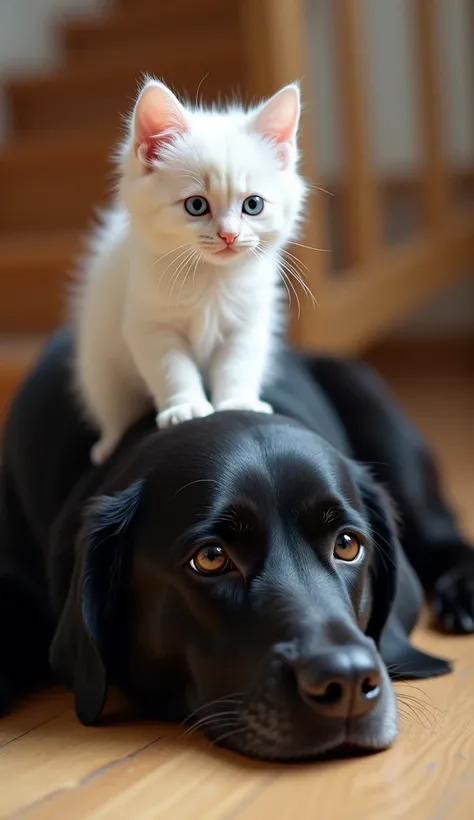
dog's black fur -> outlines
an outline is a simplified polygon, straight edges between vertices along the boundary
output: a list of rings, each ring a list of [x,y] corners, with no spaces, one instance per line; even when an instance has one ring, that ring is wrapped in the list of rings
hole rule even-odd
[[[78,717],[88,725],[98,721],[111,679],[118,683],[138,711],[164,719],[185,719],[193,710],[210,738],[249,755],[275,759],[296,759],[343,747],[373,750],[388,747],[396,735],[396,707],[387,671],[394,677],[424,677],[449,671],[448,663],[415,650],[407,640],[421,607],[421,588],[405,554],[432,598],[438,618],[449,631],[474,631],[474,554],[463,540],[441,496],[431,455],[375,377],[364,365],[281,353],[280,377],[265,396],[278,415],[222,413],[158,433],[150,416],[129,431],[108,463],[96,470],[88,462],[93,435],[81,421],[69,386],[70,332],[65,330],[54,337],[13,403],[6,425],[0,484],[0,711],[6,711],[12,699],[47,680],[51,665],[55,677],[73,688]],[[223,575],[197,575],[190,561],[202,545],[211,541],[224,547],[230,562]],[[355,533],[363,544],[360,558],[352,563],[334,559],[334,542],[342,531]],[[404,552],[400,547],[395,520],[396,507]]]

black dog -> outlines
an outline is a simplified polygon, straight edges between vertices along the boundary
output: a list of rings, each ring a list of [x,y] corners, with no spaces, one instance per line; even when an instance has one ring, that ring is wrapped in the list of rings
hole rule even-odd
[[[421,440],[395,408],[377,379],[360,364],[303,358],[289,352],[281,354],[281,376],[266,396],[280,415],[222,413],[158,433],[150,416],[129,431],[108,463],[95,470],[88,461],[93,436],[81,422],[69,386],[70,334],[66,331],[55,337],[14,401],[6,426],[0,492],[0,707],[5,712],[9,700],[48,678],[49,662],[56,677],[74,689],[77,714],[86,725],[98,721],[111,679],[118,683],[137,710],[161,719],[183,720],[193,711],[209,738],[247,754],[274,759],[295,759],[341,748],[384,749],[392,743],[397,731],[396,707],[389,676],[422,677],[449,672],[448,663],[416,651],[406,639],[421,609],[421,588],[398,543],[391,492],[399,515],[404,550],[426,589],[433,591],[436,613],[448,629],[474,631],[474,554],[461,538],[440,495],[433,463]]]

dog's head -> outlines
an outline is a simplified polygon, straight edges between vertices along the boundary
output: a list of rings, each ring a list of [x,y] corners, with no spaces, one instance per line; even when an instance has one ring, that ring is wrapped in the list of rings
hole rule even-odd
[[[396,534],[387,498],[362,467],[346,458],[317,436],[284,418],[225,413],[148,436],[127,455],[127,468],[111,463],[105,492],[88,508],[77,542],[74,575],[50,654],[53,667],[74,687],[78,716],[86,723],[96,722],[105,701],[108,677],[115,677],[136,704],[162,718],[185,719],[190,713],[212,740],[253,756],[276,759],[296,759],[347,746],[373,750],[389,747],[397,732],[396,707],[389,678],[377,648],[395,593]]]

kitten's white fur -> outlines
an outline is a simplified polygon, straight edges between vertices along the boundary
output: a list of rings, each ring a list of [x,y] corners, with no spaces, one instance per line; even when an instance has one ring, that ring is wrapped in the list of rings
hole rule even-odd
[[[87,411],[102,433],[90,456],[98,464],[108,456],[127,427],[141,415],[151,400],[159,410],[158,425],[164,426],[211,413],[215,409],[246,409],[271,412],[271,408],[259,400],[263,380],[268,376],[272,339],[281,329],[282,311],[279,307],[278,264],[280,249],[295,233],[306,188],[297,171],[296,136],[300,111],[298,87],[289,85],[257,109],[247,112],[237,109],[203,111],[184,107],[165,85],[150,79],[141,91],[132,116],[129,136],[122,150],[116,208],[106,215],[86,264],[77,305],[76,381]],[[212,212],[200,217],[188,215],[183,201],[190,196],[205,196]],[[259,216],[242,214],[242,201],[252,194],[264,198],[264,209]],[[233,234],[238,234],[229,251],[221,252]],[[203,384],[209,389],[212,404],[207,400]]]

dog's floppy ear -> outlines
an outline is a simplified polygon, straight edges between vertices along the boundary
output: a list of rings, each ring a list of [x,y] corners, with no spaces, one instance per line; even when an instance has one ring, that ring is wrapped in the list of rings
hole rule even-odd
[[[397,587],[397,555],[399,544],[394,509],[389,497],[382,487],[375,482],[365,468],[362,467],[358,483],[367,512],[375,546],[372,564],[372,609],[366,632],[378,643],[393,606]]]
[[[450,671],[450,664],[444,660],[420,651],[411,645],[406,631],[393,611],[399,574],[399,559],[402,549],[398,537],[394,505],[389,496],[382,487],[372,480],[365,468],[359,482],[364,504],[367,510],[375,544],[375,550],[372,567],[372,609],[366,632],[379,646],[384,662],[390,670],[390,677],[407,679],[424,678],[445,674]]]
[[[50,650],[50,664],[57,677],[74,691],[76,713],[80,721],[86,725],[95,725],[101,713],[107,696],[107,655],[116,620],[118,603],[124,591],[131,569],[133,526],[135,522],[144,482],[138,479],[131,486],[113,496],[103,495],[88,510],[76,544],[75,566],[66,600]]]

